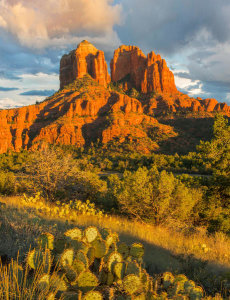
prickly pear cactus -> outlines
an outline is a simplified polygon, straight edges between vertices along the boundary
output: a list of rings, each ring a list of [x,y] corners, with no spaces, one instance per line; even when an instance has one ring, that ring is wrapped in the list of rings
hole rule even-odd
[[[35,249],[33,250],[29,252],[28,251],[27,258],[27,262],[30,267],[31,268],[35,270],[36,270],[41,267],[43,263],[44,255],[42,251],[38,249],[39,250]]]
[[[42,233],[38,239],[38,245],[43,249],[47,249],[45,248],[52,250],[54,249],[54,236],[52,234],[48,233],[43,233],[43,235]]]
[[[141,279],[137,276],[133,274],[130,274],[125,277],[123,281],[123,287],[127,294],[131,295],[135,293],[140,290],[141,290],[142,286]]]
[[[81,240],[82,236],[82,232],[79,228],[75,227],[76,228],[71,229],[64,233],[66,234],[63,234],[73,240]]]
[[[65,267],[67,265],[72,265],[74,258],[74,250],[72,249],[68,249],[64,250],[64,251],[60,257],[60,263],[62,267]]]
[[[101,293],[97,291],[91,291],[87,293],[86,293],[84,297],[83,296],[83,300],[103,300],[103,297]]]
[[[88,243],[92,243],[99,235],[99,232],[97,228],[92,226],[87,228],[86,227],[84,234],[86,239]]]
[[[79,289],[83,292],[87,292],[94,289],[98,286],[99,282],[97,277],[91,271],[87,270],[85,271],[83,271],[78,277],[76,281],[76,286],[74,283],[73,286],[74,287],[78,286],[76,287]]]
[[[142,258],[144,254],[144,246],[142,244],[138,243],[135,243],[131,245],[130,251],[130,255],[133,257],[139,259],[137,258]]]
[[[72,300],[76,299],[87,300],[101,300],[105,299],[112,300],[141,300],[170,299],[187,299],[195,300],[204,299],[204,293],[202,289],[184,275],[174,275],[168,272],[154,278],[149,275],[143,267],[142,261],[144,254],[144,246],[139,243],[134,243],[130,246],[125,243],[119,243],[119,239],[117,234],[108,229],[103,229],[99,231],[96,227],[90,226],[83,231],[77,227],[66,231],[63,236],[55,237],[47,233],[42,234],[38,240],[38,247],[27,254],[27,263],[34,273],[41,267],[42,273],[39,278],[38,287],[38,291],[47,290],[46,299],[60,299]],[[56,268],[57,272],[50,272]]]

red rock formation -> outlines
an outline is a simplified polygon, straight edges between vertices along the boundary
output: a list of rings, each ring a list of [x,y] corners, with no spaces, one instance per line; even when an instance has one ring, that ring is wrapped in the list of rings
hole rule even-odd
[[[143,93],[155,92],[168,93],[174,94],[178,92],[175,85],[173,73],[169,69],[164,59],[162,59],[160,55],[157,55],[153,52],[149,53],[147,58],[143,53],[138,47],[132,46],[124,46],[124,45],[115,50],[113,60],[112,58],[110,66],[111,68],[111,79],[115,82],[120,81],[124,81],[128,88],[134,87]]]
[[[187,95],[183,94],[179,92],[178,94],[172,94],[174,95],[166,94],[162,94],[154,98],[150,98],[146,101],[145,110],[147,112],[151,115],[160,116],[163,114],[180,112],[189,113],[200,113],[212,116],[213,113],[221,112],[226,115],[230,117],[230,107],[225,103],[220,103],[215,99],[205,99],[197,98],[199,99],[192,98]]]
[[[196,113],[211,117],[216,112],[220,112],[230,117],[230,107],[224,103],[219,103],[214,99],[195,99],[176,91],[173,76],[166,66],[166,62],[152,52],[146,57],[137,47],[129,46],[122,46],[116,51],[111,64],[112,77],[115,82],[130,76],[126,83],[126,88],[135,87],[144,92],[158,91],[160,93],[154,97],[144,93],[143,99],[139,100],[106,88],[109,78],[103,53],[87,42],[82,42],[76,50],[61,59],[61,87],[78,78],[79,84],[77,89],[63,89],[40,104],[14,109],[0,110],[0,154],[10,149],[16,151],[23,149],[35,149],[39,143],[43,142],[70,145],[81,147],[99,139],[102,143],[107,143],[115,138],[121,142],[128,138],[129,140],[136,141],[137,148],[145,152],[158,148],[158,144],[151,137],[151,132],[157,131],[160,136],[175,137],[175,133],[172,127],[161,124],[152,116],[181,112]],[[99,84],[94,81],[91,77],[85,74],[90,74]]]
[[[87,41],[82,41],[78,46],[76,50],[71,51],[68,55],[64,55],[61,60],[60,65],[60,88],[63,89],[67,85],[71,83],[78,78],[82,78],[84,75],[88,74],[100,84],[106,86],[110,81],[110,77],[108,73],[107,66],[104,55],[103,51],[96,49],[92,44]]]

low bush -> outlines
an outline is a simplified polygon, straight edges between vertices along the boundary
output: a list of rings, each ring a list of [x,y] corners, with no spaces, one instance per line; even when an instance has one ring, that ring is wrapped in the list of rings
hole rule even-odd
[[[5,171],[0,171],[0,194],[7,195],[11,195],[16,193],[17,192],[16,179],[14,173]]]

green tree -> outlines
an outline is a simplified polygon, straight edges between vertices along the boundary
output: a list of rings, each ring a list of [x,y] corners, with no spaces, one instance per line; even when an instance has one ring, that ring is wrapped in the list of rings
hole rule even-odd
[[[197,203],[202,200],[202,194],[200,190],[186,187],[181,181],[174,177],[172,173],[168,173],[165,171],[160,172],[154,167],[148,171],[146,168],[140,168],[135,172],[125,171],[122,181],[115,175],[109,177],[108,192],[113,202],[117,202],[118,206],[122,212],[130,216],[138,219],[142,221],[150,221],[159,224],[167,221],[167,219],[173,219],[183,221],[193,220],[194,210]]]
[[[204,142],[202,141],[198,147],[198,151],[200,151],[202,155],[204,160],[210,162],[213,168],[215,174],[220,175],[230,175],[230,125],[228,119],[219,113],[215,118],[213,129],[213,139],[209,142]]]

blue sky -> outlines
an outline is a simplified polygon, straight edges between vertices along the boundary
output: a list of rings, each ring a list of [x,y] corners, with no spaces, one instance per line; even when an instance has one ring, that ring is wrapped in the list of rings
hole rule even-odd
[[[75,48],[81,40],[86,39],[105,52],[108,63],[112,57],[114,49],[123,44],[137,45],[146,53],[152,50],[162,55],[167,61],[169,66],[173,71],[178,89],[195,97],[200,96],[204,98],[215,98],[220,101],[230,103],[230,0],[224,0],[132,0],[37,0],[0,0],[0,108],[14,107],[31,104],[42,100],[59,88],[59,62],[62,55]]]

